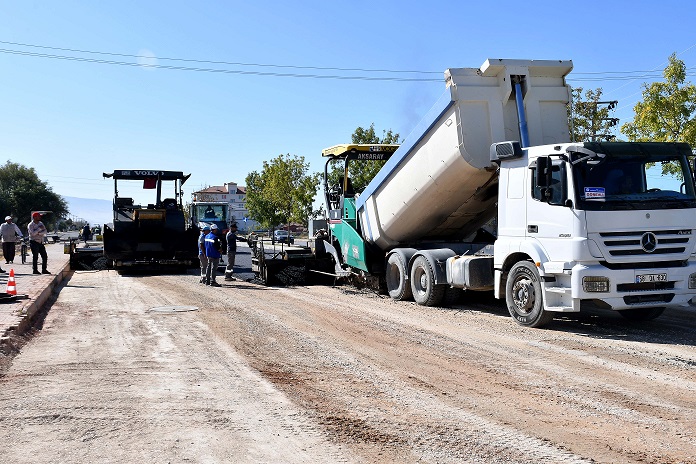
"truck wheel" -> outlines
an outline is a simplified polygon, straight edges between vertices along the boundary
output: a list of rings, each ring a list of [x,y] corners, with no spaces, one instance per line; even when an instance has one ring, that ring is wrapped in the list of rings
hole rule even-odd
[[[435,275],[428,260],[422,256],[418,256],[413,263],[410,276],[411,282],[411,288],[415,302],[420,305],[427,306],[436,306],[440,304],[443,298],[446,286],[435,284]]]
[[[392,299],[399,301],[412,299],[413,294],[410,284],[407,280],[407,269],[405,264],[397,254],[393,254],[388,258],[385,279],[388,293]]]
[[[508,310],[513,319],[520,325],[528,327],[541,327],[549,323],[553,318],[553,313],[545,311],[543,307],[543,299],[540,278],[537,270],[533,263],[526,261],[522,261],[515,264],[508,275],[506,286],[506,302]]]
[[[655,319],[663,313],[665,309],[664,307],[653,307],[649,308],[637,308],[624,310],[620,310],[619,313],[625,318],[632,321],[647,321]]]

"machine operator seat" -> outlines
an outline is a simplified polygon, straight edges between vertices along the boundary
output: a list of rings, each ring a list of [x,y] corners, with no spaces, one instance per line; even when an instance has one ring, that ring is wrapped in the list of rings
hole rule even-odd
[[[162,201],[162,207],[167,210],[172,210],[177,209],[177,203],[175,199],[169,198],[167,198]]]
[[[350,177],[348,177],[345,191],[343,191],[343,197],[346,198],[351,198],[355,197],[355,191],[353,187],[352,182]],[[343,187],[344,181],[344,177],[340,177],[339,183],[341,190]]]

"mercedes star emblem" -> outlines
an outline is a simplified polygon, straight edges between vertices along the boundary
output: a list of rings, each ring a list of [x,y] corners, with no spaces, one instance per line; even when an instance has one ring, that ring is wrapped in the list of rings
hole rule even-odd
[[[657,239],[655,235],[651,232],[647,232],[642,235],[641,240],[641,245],[643,250],[647,253],[651,253],[656,249],[657,245]]]

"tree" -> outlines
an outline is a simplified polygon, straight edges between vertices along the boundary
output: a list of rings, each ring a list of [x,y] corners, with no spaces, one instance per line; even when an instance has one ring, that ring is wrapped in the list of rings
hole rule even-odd
[[[255,171],[251,172],[246,178],[246,205],[251,217],[267,228],[271,228],[283,223],[297,222],[306,226],[310,217],[317,217],[321,211],[314,211],[312,206],[320,180],[320,173],[308,174],[309,165],[302,156],[293,156],[286,154],[268,161],[263,161],[263,169],[260,173]]]
[[[630,141],[688,142],[692,147],[696,146],[696,86],[690,83],[684,84],[686,77],[687,70],[683,61],[677,59],[676,54],[672,54],[666,67],[663,72],[664,81],[647,84],[643,84],[642,101],[638,102],[634,107],[635,118],[631,121],[621,126],[621,132],[627,136]],[[663,174],[675,173],[678,168],[666,163],[662,166]]]
[[[349,168],[351,181],[355,192],[362,192],[386,161],[361,161],[359,162],[351,162]],[[373,122],[367,130],[359,126],[351,136],[351,143],[356,144],[398,144],[400,137],[398,133],[393,133],[391,129],[384,130],[381,138],[377,136],[374,127]],[[329,174],[329,185],[335,185],[339,183],[339,178],[343,176],[343,166],[336,162],[331,167]]]
[[[593,141],[610,140],[614,136],[610,134],[612,127],[616,125],[618,119],[609,117],[610,112],[615,105],[615,102],[605,102],[601,101],[603,91],[602,88],[592,89],[587,90],[583,97],[583,88],[579,87],[572,89],[572,102],[568,109],[568,115],[571,122],[571,140],[580,142],[585,141]]]
[[[16,216],[18,225],[21,229],[25,228],[31,219],[31,211],[52,211],[53,214],[43,219],[47,227],[54,229],[60,218],[68,213],[67,204],[61,196],[53,192],[51,188],[45,182],[41,181],[33,168],[28,168],[20,164],[7,161],[4,166],[0,166],[0,208],[1,214]]]

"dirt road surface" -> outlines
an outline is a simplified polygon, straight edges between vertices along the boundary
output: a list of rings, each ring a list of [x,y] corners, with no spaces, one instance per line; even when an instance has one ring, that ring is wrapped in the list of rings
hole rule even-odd
[[[696,463],[696,323],[693,310],[667,310],[662,318],[650,324],[630,323],[610,312],[564,316],[542,331],[516,326],[499,302],[470,294],[455,309],[426,308],[345,287],[266,288],[252,282],[236,281],[219,288],[201,286],[194,275],[125,277],[112,271],[76,272],[64,286],[36,332],[0,376],[0,462],[67,462],[418,463]]]

